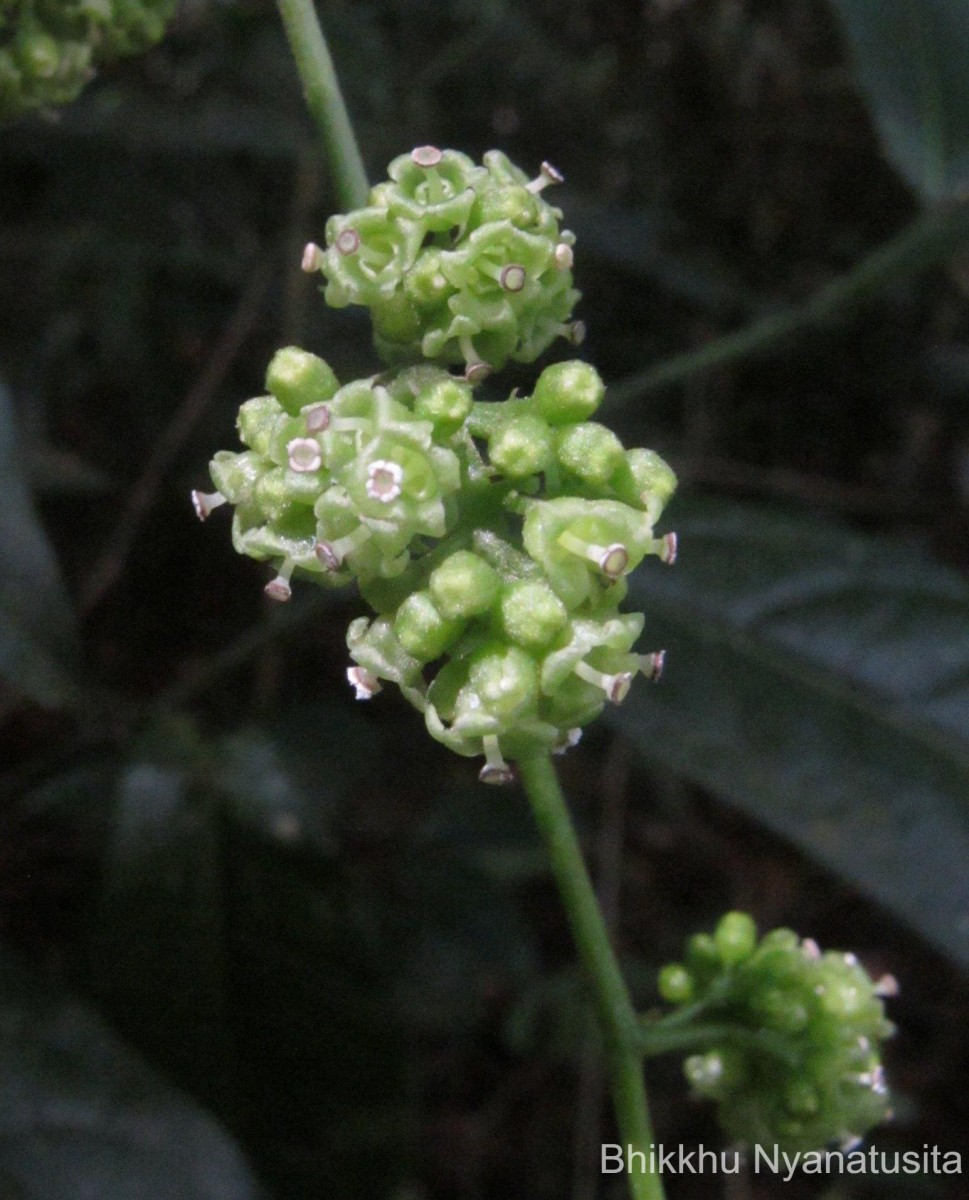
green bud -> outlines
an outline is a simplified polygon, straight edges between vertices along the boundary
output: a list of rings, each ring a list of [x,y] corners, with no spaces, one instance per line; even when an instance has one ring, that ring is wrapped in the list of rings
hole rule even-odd
[[[394,620],[394,631],[400,643],[409,654],[420,661],[427,662],[439,658],[459,635],[463,627],[460,622],[446,619],[436,606],[430,592],[422,591],[411,594],[401,605]]]
[[[470,412],[472,407],[471,391],[468,385],[450,377],[444,377],[433,382],[418,393],[414,405],[414,414],[423,419],[431,421],[440,437],[449,437],[459,429]]]
[[[544,470],[552,460],[552,441],[548,425],[536,417],[527,415],[514,418],[501,425],[488,444],[489,457],[492,464],[507,478],[522,479]]]
[[[741,912],[731,912],[722,917],[713,935],[721,962],[728,966],[738,963],[749,957],[755,947],[757,938],[755,922],[748,914]]]
[[[604,397],[605,389],[603,382],[595,368],[585,362],[575,360],[554,364],[546,368],[539,377],[532,397],[542,415],[550,425],[563,425],[587,420],[598,409]]]
[[[241,441],[257,454],[268,457],[276,422],[283,414],[279,402],[272,395],[253,398],[241,404],[237,420],[237,427]]]
[[[502,625],[510,640],[527,648],[535,648],[549,644],[568,625],[568,612],[564,604],[546,582],[526,580],[508,585],[502,595],[500,608]]]
[[[670,1003],[681,1005],[689,1003],[694,997],[694,991],[693,980],[690,974],[681,964],[671,963],[661,969],[658,979],[658,989],[661,996]]]
[[[276,352],[267,370],[265,382],[267,388],[275,397],[286,412],[293,416],[297,415],[302,408],[330,400],[339,388],[339,384],[333,371],[325,361],[317,356],[291,345]]]
[[[500,578],[496,571],[484,560],[470,551],[458,551],[448,557],[430,576],[429,589],[435,604],[446,619],[459,620],[483,614],[491,608],[497,595],[500,584]]]
[[[471,660],[468,687],[477,697],[485,712],[504,722],[510,723],[526,708],[534,704],[538,697],[538,668],[535,660],[518,647],[496,644],[479,651]]]
[[[555,440],[555,453],[560,463],[590,486],[603,487],[625,463],[625,453],[621,442],[613,432],[604,426],[593,422],[584,422],[558,430]]]

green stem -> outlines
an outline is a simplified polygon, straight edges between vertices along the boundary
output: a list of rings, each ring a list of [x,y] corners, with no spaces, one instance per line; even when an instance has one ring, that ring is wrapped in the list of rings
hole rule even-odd
[[[610,403],[630,401],[678,383],[701,371],[723,366],[771,350],[780,343],[807,330],[828,324],[845,310],[872,297],[890,283],[932,267],[969,239],[969,203],[962,201],[920,217],[873,252],[849,272],[837,278],[803,302],[767,316],[691,352],[683,353],[644,371],[619,380],[609,388]]]
[[[328,162],[333,170],[339,202],[346,210],[366,205],[369,192],[367,176],[342,95],[332,60],[312,0],[277,0],[278,6],[301,81],[307,105],[322,138]]]
[[[648,1166],[654,1138],[648,1108],[641,1063],[641,1028],[607,931],[550,755],[543,754],[518,761],[521,778],[546,846],[572,931],[591,989],[595,1008],[604,1043],[606,1063],[622,1143],[643,1152]],[[632,1170],[628,1177],[633,1200],[665,1200],[660,1175]]]
[[[761,1054],[768,1054],[791,1065],[796,1065],[796,1054],[792,1053],[791,1045],[783,1036],[768,1030],[749,1029],[730,1023],[667,1027],[664,1019],[641,1026],[639,1045],[640,1053],[646,1057],[653,1057],[668,1053],[696,1050],[712,1046],[734,1045],[747,1047]]]

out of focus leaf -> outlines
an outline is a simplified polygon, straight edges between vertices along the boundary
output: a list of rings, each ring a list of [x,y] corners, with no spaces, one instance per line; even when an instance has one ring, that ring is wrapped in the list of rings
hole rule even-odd
[[[969,588],[963,579],[906,546],[858,536],[823,521],[740,505],[680,501],[673,510],[683,552],[674,570],[643,569],[631,586],[630,599],[645,611],[648,643],[670,649],[668,671],[657,688],[636,688],[611,718],[643,752],[721,794],[890,907],[962,966],[969,967]]]
[[[866,96],[888,157],[925,201],[938,201],[953,195],[969,178],[969,6],[962,0],[832,0],[849,43],[862,90]]]
[[[0,383],[0,593],[0,678],[41,704],[52,706],[67,704],[73,691],[69,668],[74,650],[74,626],[72,614],[52,551],[32,505],[24,473],[24,461],[18,447],[13,406],[8,393]]]
[[[82,1005],[46,987],[7,952],[0,949],[0,1190],[11,1200],[86,1200],[93,1196],[124,1200],[250,1200],[262,1194],[234,1145],[213,1119],[159,1078]]]

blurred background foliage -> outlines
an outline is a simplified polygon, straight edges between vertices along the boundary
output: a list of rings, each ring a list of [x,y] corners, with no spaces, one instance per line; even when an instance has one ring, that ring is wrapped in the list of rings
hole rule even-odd
[[[234,557],[220,515],[200,528],[187,501],[277,346],[295,341],[328,357],[342,378],[372,371],[365,316],[327,310],[298,263],[335,201],[269,0],[185,0],[168,38],[151,55],[107,69],[75,106],[0,130],[0,936],[0,1193],[5,1198],[383,1197],[406,1200],[620,1197],[622,1184],[598,1174],[598,1143],[612,1139],[593,1039],[563,920],[519,794],[482,788],[391,693],[358,707],[346,689],[344,632],[358,602],[301,588],[287,609],[264,602],[260,567]],[[653,1003],[656,969],[728,907],[750,908],[764,928],[785,923],[901,979],[890,1064],[898,1119],[876,1137],[882,1147],[968,1150],[969,966],[969,541],[969,18],[961,0],[572,0],[325,1],[320,6],[372,177],[400,150],[426,141],[478,153],[497,145],[528,169],[550,158],[569,180],[556,197],[576,233],[588,356],[612,386],[605,416],[625,439],[666,453],[684,485],[668,516],[684,547],[676,570],[642,569],[634,586],[654,643],[671,650],[663,685],[639,690],[562,765],[623,958],[644,1008]],[[784,1186],[764,1176],[742,1179],[730,1196],[964,1196],[961,1178],[807,1178]],[[662,1142],[718,1143],[708,1110],[688,1103],[675,1062],[649,1068]],[[717,1195],[722,1181],[675,1179],[675,1198]]]

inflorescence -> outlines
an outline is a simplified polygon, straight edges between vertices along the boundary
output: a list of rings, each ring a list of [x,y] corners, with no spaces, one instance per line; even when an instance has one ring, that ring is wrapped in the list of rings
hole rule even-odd
[[[178,0],[0,0],[0,120],[11,119],[36,108],[67,103],[77,96],[102,62],[144,51],[161,38]]]
[[[822,952],[811,939],[800,940],[790,929],[776,929],[758,941],[754,923],[747,914],[735,912],[723,917],[712,935],[698,934],[689,939],[684,963],[671,963],[659,974],[662,997],[678,1007],[673,1019],[688,1017],[715,1030],[713,1046],[686,1059],[683,1070],[696,1095],[717,1102],[720,1125],[739,1142],[778,1147],[788,1153],[812,1151],[833,1142],[845,1150],[854,1148],[869,1129],[890,1115],[888,1092],[881,1063],[881,1043],[895,1031],[885,1015],[883,999],[895,994],[898,986],[891,975],[874,982],[852,953]]]
[[[475,399],[474,387],[509,360],[532,361],[559,335],[577,342],[581,329],[573,322],[572,235],[560,228],[561,213],[544,200],[544,189],[561,178],[547,163],[533,181],[495,150],[479,166],[460,153],[423,146],[391,163],[389,180],[373,188],[367,207],[329,220],[325,247],[307,246],[302,266],[323,273],[330,305],[363,304],[372,310],[376,348],[389,367],[369,378],[341,384],[323,359],[293,346],[277,352],[266,374],[267,394],[243,403],[237,421],[244,452],[219,451],[210,466],[216,492],[192,494],[200,519],[225,502],[233,506],[233,542],[239,552],[275,565],[266,595],[287,601],[294,579],[309,578],[331,587],[356,581],[375,615],[354,620],[348,629],[349,680],[359,698],[368,698],[390,681],[422,712],[431,735],[463,756],[484,756],[482,780],[502,783],[511,777],[508,759],[572,745],[607,703],[620,704],[637,675],[659,678],[664,653],[635,651],[643,615],[620,612],[628,574],[647,556],[674,562],[676,535],[654,532],[677,481],[668,465],[651,450],[627,449],[607,427],[593,420],[605,393],[596,369],[581,361],[558,362],[542,371],[531,393],[490,402]]]

